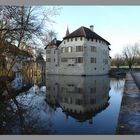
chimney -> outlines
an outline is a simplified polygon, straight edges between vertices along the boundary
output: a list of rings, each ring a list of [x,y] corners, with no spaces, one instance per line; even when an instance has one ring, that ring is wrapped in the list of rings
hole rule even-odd
[[[92,25],[90,25],[90,30],[93,31],[94,31],[94,26]]]

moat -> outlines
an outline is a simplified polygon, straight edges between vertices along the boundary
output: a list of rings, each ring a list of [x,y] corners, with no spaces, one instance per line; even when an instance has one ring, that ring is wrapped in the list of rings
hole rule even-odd
[[[116,133],[116,129],[118,121],[119,114],[121,103],[125,79],[119,79],[111,78],[107,75],[103,76],[88,76],[84,77],[78,76],[35,76],[25,77],[18,73],[16,79],[10,84],[20,92],[15,98],[15,100],[10,100],[10,99],[0,103],[0,134],[33,134],[68,135],[102,135],[107,134],[111,135]]]

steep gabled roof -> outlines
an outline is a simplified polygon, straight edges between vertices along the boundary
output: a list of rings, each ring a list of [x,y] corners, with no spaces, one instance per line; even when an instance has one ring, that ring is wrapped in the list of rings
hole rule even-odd
[[[83,26],[82,26],[76,30],[65,37],[62,39],[66,39],[76,37],[82,37],[89,38],[98,39],[104,41],[109,45],[110,45],[110,43],[100,36],[93,31],[88,28],[87,28]]]
[[[60,45],[62,41],[58,40],[55,38],[48,44],[47,45],[44,49],[45,49],[50,45],[56,45],[58,48],[59,46]]]

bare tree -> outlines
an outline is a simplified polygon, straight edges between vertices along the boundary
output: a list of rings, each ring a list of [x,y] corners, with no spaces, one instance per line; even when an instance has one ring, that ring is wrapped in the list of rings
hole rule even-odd
[[[48,31],[47,27],[45,28],[43,27],[48,25],[45,23],[49,23],[53,22],[49,16],[55,15],[59,12],[58,10],[60,9],[52,8],[46,9],[41,7],[29,6],[26,7],[22,6],[1,6],[0,9],[0,15],[1,13],[0,20],[0,46],[3,46],[3,48],[5,47],[4,42],[7,41],[11,43],[9,44],[13,44],[15,45],[19,48],[21,48],[23,43],[26,45],[33,43],[36,44],[41,41],[42,38],[41,37]],[[7,72],[7,76],[9,74],[16,61],[16,57],[17,57],[15,54],[15,58],[14,58],[10,68]],[[1,48],[0,48],[1,50],[3,49]]]
[[[51,43],[52,40],[56,38],[57,34],[54,30],[51,30],[47,32],[45,36],[42,37],[42,39],[44,46],[45,46]]]
[[[129,45],[125,46],[123,50],[123,54],[125,58],[125,60],[127,64],[129,67],[130,70],[134,64],[137,57],[137,45],[136,44],[134,45]]]
[[[123,60],[121,55],[120,54],[116,54],[114,59],[114,63],[117,68],[118,70],[121,65]]]
[[[42,36],[46,35],[45,33],[49,31],[47,24],[52,23],[54,22],[51,20],[52,16],[58,14],[60,9],[57,10],[57,8],[52,8],[46,9],[46,7],[41,7],[30,6],[24,7],[26,6],[0,6],[0,57],[4,58],[1,60],[5,61],[5,58],[9,52],[7,50],[7,45],[8,43],[8,47],[12,47],[12,45],[16,46],[16,48],[18,48],[22,49],[23,44],[27,45],[32,43],[33,44],[39,44],[42,40]],[[18,54],[19,53],[12,51],[13,58],[9,68],[5,73],[5,76],[3,77],[9,77],[10,75],[10,73],[17,60]],[[5,84],[7,88],[10,81],[6,80],[3,81]],[[6,88],[6,91],[7,89],[9,95],[11,94],[10,89]],[[1,81],[1,76],[0,79]]]

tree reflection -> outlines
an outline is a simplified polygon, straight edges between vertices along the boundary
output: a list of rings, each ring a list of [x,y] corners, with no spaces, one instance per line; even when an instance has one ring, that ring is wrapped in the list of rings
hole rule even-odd
[[[51,128],[53,124],[50,120],[51,120],[50,111],[45,101],[44,102],[46,92],[45,87],[45,77],[41,76],[29,76],[31,77],[24,75],[23,78],[21,74],[21,84],[22,84],[21,88],[16,88],[18,89],[13,88],[11,82],[7,83],[3,82],[3,86],[2,84],[3,89],[1,89],[1,93],[0,104],[0,132],[2,134],[42,134],[55,133],[49,128]],[[45,119],[45,123],[43,123],[44,119],[42,114],[48,114]]]
[[[124,86],[123,82],[124,83],[122,79],[118,78],[112,78],[112,83],[111,81],[112,86],[110,87],[114,87],[114,89],[116,92],[117,94],[118,90],[119,92],[121,88],[122,90]]]

